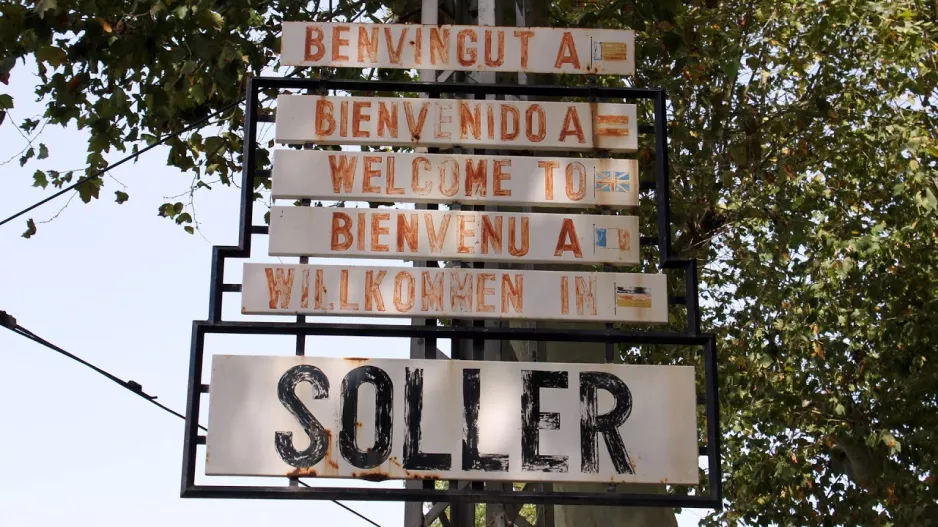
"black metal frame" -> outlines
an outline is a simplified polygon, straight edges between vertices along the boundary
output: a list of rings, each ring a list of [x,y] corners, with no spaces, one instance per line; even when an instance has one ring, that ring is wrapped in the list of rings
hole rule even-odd
[[[239,245],[213,247],[209,315],[207,320],[193,322],[182,476],[181,497],[271,499],[336,499],[374,501],[472,502],[708,508],[722,509],[722,482],[715,336],[700,332],[696,260],[681,260],[672,256],[671,243],[666,118],[666,92],[661,89],[472,84],[457,84],[323,79],[249,78],[246,89],[245,131]],[[267,178],[270,174],[255,170],[258,122],[270,122],[273,117],[258,115],[260,91],[289,89],[320,92],[331,90],[354,92],[420,92],[436,98],[443,94],[483,96],[487,94],[540,97],[579,97],[594,100],[652,100],[654,107],[654,126],[639,126],[639,134],[655,134],[655,181],[641,182],[641,191],[655,191],[657,211],[657,237],[642,237],[642,245],[658,245],[660,269],[684,269],[686,286],[685,295],[669,297],[669,304],[684,305],[687,315],[685,332],[633,332],[614,329],[610,323],[598,330],[556,330],[540,328],[485,327],[481,324],[440,326],[431,318],[426,325],[400,325],[309,323],[301,315],[294,321],[222,321],[223,295],[227,292],[241,292],[241,285],[224,283],[224,267],[229,258],[250,258],[253,234],[267,234],[267,227],[253,224],[255,178]],[[706,430],[706,445],[700,448],[700,455],[708,457],[708,494],[688,495],[649,494],[606,492],[596,493],[485,489],[478,485],[439,490],[425,483],[424,488],[393,488],[199,485],[195,484],[198,448],[206,442],[198,421],[203,394],[209,393],[209,385],[202,383],[205,336],[211,334],[296,335],[296,355],[304,355],[306,335],[424,338],[427,359],[436,357],[436,339],[471,340],[478,346],[483,340],[572,341],[607,343],[607,362],[614,344],[700,346],[704,356],[704,370]]]

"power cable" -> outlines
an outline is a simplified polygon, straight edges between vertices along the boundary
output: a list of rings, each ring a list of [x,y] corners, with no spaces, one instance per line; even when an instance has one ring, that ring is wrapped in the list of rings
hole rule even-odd
[[[157,397],[146,393],[140,384],[132,380],[125,381],[105,370],[45,340],[17,323],[16,319],[4,311],[0,310],[0,326],[5,327],[15,333],[55,351],[91,369],[119,385],[125,388],[167,412],[184,420],[187,419],[184,415],[156,401]],[[330,500],[335,504],[345,509],[363,520],[376,527],[381,527],[379,524],[337,500]],[[312,488],[307,483],[297,480],[303,487]],[[207,428],[200,424],[196,424],[200,429],[207,432]]]

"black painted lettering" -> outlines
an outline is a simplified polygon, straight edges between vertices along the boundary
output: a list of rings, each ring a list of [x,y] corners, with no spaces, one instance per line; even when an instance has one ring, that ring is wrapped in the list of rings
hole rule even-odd
[[[322,371],[312,365],[299,365],[291,368],[284,373],[278,383],[278,398],[283,405],[296,419],[308,436],[310,444],[307,448],[301,451],[296,450],[293,443],[293,433],[288,431],[275,431],[275,447],[282,460],[291,466],[298,468],[312,467],[321,461],[329,448],[329,434],[297,396],[294,389],[301,383],[309,383],[312,387],[313,399],[321,399],[328,398],[329,380]]]
[[[405,384],[405,435],[403,457],[403,468],[409,470],[451,470],[451,453],[426,453],[420,451],[421,427],[423,400],[423,369],[405,368],[406,379]]]
[[[462,451],[462,470],[480,470],[488,472],[507,471],[509,467],[509,456],[504,454],[479,454],[479,424],[480,394],[481,390],[479,369],[464,369],[463,374],[464,432]]]
[[[618,429],[629,417],[632,409],[632,397],[628,386],[619,378],[612,374],[601,372],[580,372],[581,437],[581,469],[583,473],[597,473],[599,469],[597,446],[597,432],[602,434],[616,473],[621,474],[634,474],[634,469]],[[598,389],[608,390],[614,399],[614,408],[604,415],[598,415]]]
[[[539,451],[539,430],[558,430],[560,426],[560,414],[552,412],[544,413],[540,412],[540,388],[557,388],[566,389],[568,385],[568,374],[564,371],[540,371],[522,370],[522,450],[523,470],[528,471],[553,472],[568,472],[568,456],[562,455],[541,455]]]
[[[339,443],[341,455],[354,466],[365,470],[378,466],[386,461],[390,453],[392,441],[392,423],[393,383],[385,371],[374,366],[366,365],[355,368],[343,379],[341,387],[341,428]],[[374,421],[375,425],[375,441],[372,447],[363,450],[357,443],[359,389],[362,384],[373,384],[375,389],[376,401]]]

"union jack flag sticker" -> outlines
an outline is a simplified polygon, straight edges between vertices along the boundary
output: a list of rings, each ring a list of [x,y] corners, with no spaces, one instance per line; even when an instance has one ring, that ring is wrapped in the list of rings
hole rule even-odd
[[[598,192],[630,192],[630,174],[627,172],[613,171],[601,171],[597,173],[595,180],[595,190]]]

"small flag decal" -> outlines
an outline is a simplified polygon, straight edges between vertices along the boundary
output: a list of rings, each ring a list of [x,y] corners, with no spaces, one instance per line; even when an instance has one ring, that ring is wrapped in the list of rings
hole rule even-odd
[[[608,171],[601,171],[596,175],[595,184],[595,190],[598,192],[630,192],[630,175],[628,172]]]
[[[630,244],[630,235],[628,230],[615,228],[598,227],[594,227],[594,248],[599,249],[622,251],[627,251],[631,249]]]
[[[625,61],[628,57],[628,48],[625,42],[605,42],[593,41],[593,60],[600,61]]]
[[[648,308],[652,308],[652,298],[647,288],[643,287],[625,287],[615,286],[616,296],[616,307]]]

